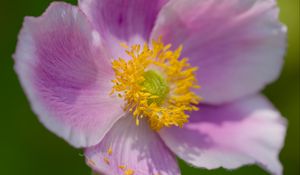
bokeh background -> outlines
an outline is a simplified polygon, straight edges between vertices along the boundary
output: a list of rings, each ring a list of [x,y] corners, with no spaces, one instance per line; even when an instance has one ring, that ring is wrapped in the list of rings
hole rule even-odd
[[[38,121],[36,117],[31,110],[28,102],[21,88],[18,80],[13,70],[13,61],[11,56],[14,52],[17,40],[17,36],[22,24],[24,16],[40,16],[52,0],[1,0],[0,7],[0,114],[0,175],[7,175],[89,175],[91,170],[85,165],[83,158],[79,155],[81,151],[73,148],[56,136],[45,129]],[[299,51],[299,0],[279,0],[279,5],[281,9],[281,19],[288,27],[288,49],[286,57],[286,62],[281,76],[278,81],[268,86],[264,92],[275,105],[289,121],[289,126],[285,146],[280,156],[281,161],[283,162],[285,175],[299,175],[299,113]],[[179,160],[183,175],[264,175],[268,174],[256,166],[248,166],[232,171],[221,169],[210,171],[191,168]],[[65,1],[76,5],[76,0],[65,0]]]

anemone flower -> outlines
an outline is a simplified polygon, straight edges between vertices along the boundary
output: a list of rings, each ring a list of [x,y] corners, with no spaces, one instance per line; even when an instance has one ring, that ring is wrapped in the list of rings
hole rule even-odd
[[[234,169],[247,164],[257,164],[272,174],[282,175],[282,166],[278,158],[279,153],[283,145],[287,123],[280,114],[260,92],[267,85],[278,77],[283,63],[286,41],[286,28],[278,20],[278,10],[275,0],[114,0],[79,0],[78,7],[60,2],[53,2],[41,17],[26,17],[19,38],[15,55],[15,69],[33,110],[41,122],[50,130],[76,148],[85,148],[86,163],[96,172],[111,175],[179,175],[180,171],[176,161],[176,156],[195,167],[210,169],[219,168]]]

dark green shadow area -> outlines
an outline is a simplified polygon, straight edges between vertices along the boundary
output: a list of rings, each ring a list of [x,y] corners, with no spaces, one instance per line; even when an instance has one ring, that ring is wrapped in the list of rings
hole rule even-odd
[[[38,122],[37,118],[31,110],[28,102],[21,88],[16,75],[13,70],[13,61],[11,57],[15,49],[18,33],[21,27],[24,16],[40,16],[52,0],[2,0],[0,6],[0,84],[0,139],[0,175],[7,175],[89,175],[91,170],[85,165],[83,158],[78,154],[82,151],[73,148],[61,139],[48,131]],[[286,62],[281,76],[278,81],[268,86],[264,92],[274,104],[289,121],[289,126],[285,146],[280,156],[281,161],[283,162],[285,175],[299,175],[299,108],[299,56],[299,0],[280,0],[279,4],[281,8],[281,18],[283,23],[287,24],[289,30],[288,47],[288,51],[286,57]],[[180,161],[180,165],[183,175],[264,175],[268,174],[256,166],[248,166],[235,170],[230,171],[221,169],[211,171],[192,168]],[[65,1],[76,5],[76,0],[65,0]]]

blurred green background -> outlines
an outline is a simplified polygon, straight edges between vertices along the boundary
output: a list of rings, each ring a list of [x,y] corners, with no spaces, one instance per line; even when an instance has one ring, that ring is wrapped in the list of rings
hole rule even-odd
[[[53,134],[46,130],[38,121],[36,117],[31,110],[28,102],[21,88],[18,80],[13,70],[13,61],[11,57],[15,49],[18,33],[21,27],[24,16],[40,16],[52,0],[1,0],[0,9],[0,58],[1,62],[0,67],[0,99],[0,122],[0,174],[3,175],[64,175],[68,174],[77,175],[86,175],[90,174],[90,170],[85,164],[83,158],[79,156],[80,151],[73,148]],[[288,47],[288,51],[286,57],[286,62],[281,76],[278,81],[267,87],[264,92],[289,121],[289,126],[285,146],[280,156],[280,158],[284,165],[284,175],[299,175],[299,97],[299,8],[299,0],[280,0],[279,4],[281,8],[281,21],[287,25],[289,30]],[[261,175],[268,174],[256,166],[248,166],[232,171],[227,171],[222,169],[211,171],[195,169],[189,167],[181,161],[182,175]],[[77,0],[65,0],[75,5]]]

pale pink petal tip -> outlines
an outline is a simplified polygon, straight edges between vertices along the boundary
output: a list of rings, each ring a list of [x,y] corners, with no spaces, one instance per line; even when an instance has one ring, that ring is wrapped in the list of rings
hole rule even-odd
[[[161,131],[160,135],[170,149],[182,159],[196,167],[211,169],[222,167],[229,169],[234,169],[247,164],[257,164],[274,175],[282,175],[282,166],[279,160],[279,154],[284,144],[284,140],[286,132],[286,121],[272,106],[264,97],[257,96],[247,99],[241,100],[225,105],[217,107],[215,106],[200,106],[200,111],[192,114],[190,122],[185,125],[183,129],[177,128],[165,129]]]

